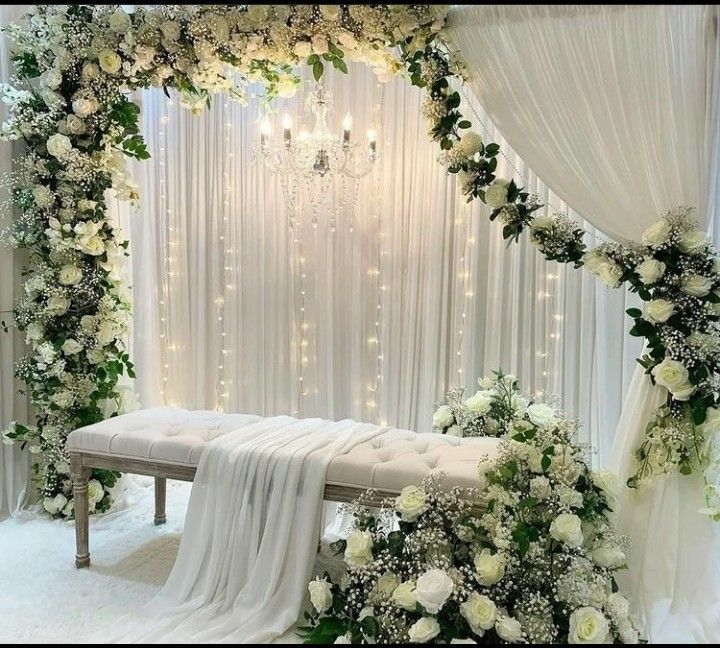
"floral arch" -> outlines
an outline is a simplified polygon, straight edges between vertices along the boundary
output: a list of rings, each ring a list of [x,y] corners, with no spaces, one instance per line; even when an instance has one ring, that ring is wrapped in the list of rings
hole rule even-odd
[[[138,201],[138,190],[126,172],[125,159],[150,157],[138,128],[139,107],[129,98],[129,91],[155,86],[180,95],[182,103],[196,113],[210,106],[212,96],[224,91],[242,102],[247,83],[261,83],[267,100],[292,96],[300,82],[293,69],[306,63],[318,80],[328,66],[347,73],[346,60],[361,61],[373,67],[381,80],[399,72],[426,92],[423,110],[449,172],[455,174],[467,200],[480,199],[492,209],[491,218],[502,222],[504,238],[516,241],[525,230],[546,259],[584,266],[612,287],[627,283],[646,303],[646,308],[627,311],[635,323],[630,333],[646,338],[646,353],[640,360],[652,381],[668,389],[667,401],[649,422],[646,440],[637,451],[637,470],[629,485],[654,473],[703,469],[712,478],[714,450],[708,447],[709,425],[716,425],[720,388],[720,268],[715,251],[686,208],[667,214],[636,243],[609,243],[587,252],[581,227],[560,215],[534,215],[542,205],[515,183],[495,176],[499,145],[483,142],[460,111],[461,98],[454,86],[464,78],[462,64],[443,36],[445,8],[431,5],[235,5],[138,7],[132,14],[117,6],[40,6],[6,30],[16,45],[13,57],[16,75],[0,92],[10,111],[2,136],[24,142],[26,150],[10,179],[11,198],[19,213],[8,236],[13,245],[29,249],[31,262],[25,273],[25,292],[15,307],[15,325],[25,333],[30,352],[16,364],[16,376],[26,385],[36,416],[34,425],[12,424],[5,438],[30,445],[47,510],[58,515],[73,515],[64,438],[71,430],[122,411],[121,376],[133,377],[133,366],[123,341],[132,307],[120,268],[129,248],[108,219],[106,193],[109,189],[120,199]],[[96,470],[93,502],[100,511],[111,504],[107,491],[117,475]],[[718,517],[720,502],[710,483],[708,512]]]

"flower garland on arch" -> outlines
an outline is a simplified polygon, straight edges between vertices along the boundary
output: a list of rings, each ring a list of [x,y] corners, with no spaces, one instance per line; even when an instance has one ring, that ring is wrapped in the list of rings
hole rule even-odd
[[[225,91],[242,103],[249,83],[263,85],[266,99],[293,96],[300,81],[294,68],[307,63],[318,80],[329,66],[347,73],[347,61],[365,61],[383,81],[403,70],[426,94],[423,110],[450,173],[456,174],[467,200],[480,199],[492,209],[491,219],[502,221],[504,238],[517,241],[525,229],[546,259],[586,266],[614,286],[626,282],[649,304],[645,314],[632,312],[635,333],[647,338],[649,354],[642,360],[653,380],[670,389],[668,403],[649,427],[647,442],[638,450],[638,478],[678,468],[684,473],[709,463],[707,420],[716,421],[718,398],[718,310],[720,281],[714,248],[702,242],[688,219],[670,215],[657,226],[666,238],[641,247],[606,245],[587,254],[581,228],[562,216],[534,216],[541,204],[514,182],[495,177],[499,145],[483,141],[460,111],[461,98],[451,83],[464,78],[462,63],[442,38],[446,7],[427,5],[232,5],[139,7],[129,14],[119,6],[38,6],[5,31],[14,42],[15,78],[0,87],[0,96],[10,107],[2,136],[23,141],[27,150],[10,179],[12,202],[19,212],[8,238],[13,245],[29,249],[32,261],[25,274],[25,294],[15,306],[15,325],[25,333],[30,352],[16,366],[16,376],[25,383],[36,414],[35,425],[12,424],[4,439],[28,444],[37,458],[36,470],[46,508],[53,514],[73,515],[64,439],[71,430],[124,411],[131,400],[120,380],[134,373],[124,342],[131,306],[121,270],[128,248],[108,214],[108,191],[123,200],[138,201],[138,190],[126,170],[125,157],[150,157],[138,128],[139,107],[129,99],[128,92],[153,86],[181,94],[182,104],[197,114],[209,106],[213,95]],[[107,508],[116,474],[96,470],[94,507]],[[671,300],[675,310],[662,322],[651,319],[661,308],[650,301]],[[665,266],[655,283],[644,283],[653,260]],[[682,237],[696,241],[691,253],[679,246]],[[709,507],[719,515],[720,498]]]

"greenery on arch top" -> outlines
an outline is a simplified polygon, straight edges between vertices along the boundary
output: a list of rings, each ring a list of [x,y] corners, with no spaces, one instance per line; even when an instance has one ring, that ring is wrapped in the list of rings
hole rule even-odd
[[[140,6],[130,14],[117,5],[40,6],[5,31],[14,42],[15,77],[0,92],[10,111],[2,136],[23,141],[27,147],[11,178],[11,198],[19,214],[8,237],[13,245],[29,249],[31,260],[25,274],[25,292],[15,307],[15,325],[26,334],[29,352],[16,366],[16,374],[26,385],[37,417],[33,425],[13,424],[5,439],[27,443],[36,457],[37,474],[46,507],[53,514],[73,515],[64,439],[71,430],[121,412],[132,405],[131,390],[121,383],[132,376],[132,364],[124,343],[131,307],[122,267],[128,248],[108,214],[108,195],[137,202],[139,190],[126,171],[126,158],[148,159],[149,155],[138,127],[139,109],[130,98],[131,91],[155,86],[180,95],[181,103],[195,113],[205,110],[216,93],[226,93],[243,102],[248,84],[261,84],[267,100],[294,95],[300,82],[295,69],[308,64],[317,79],[330,67],[346,73],[349,60],[368,63],[383,81],[401,72],[425,92],[423,110],[443,160],[469,200],[480,199],[492,209],[491,218],[502,222],[504,238],[516,241],[524,230],[546,258],[588,268],[615,286],[627,282],[649,303],[645,313],[630,313],[636,320],[634,331],[648,340],[650,352],[643,362],[652,379],[669,388],[668,404],[652,430],[672,430],[666,434],[649,435],[650,446],[639,449],[639,477],[677,467],[683,471],[708,464],[706,413],[718,404],[718,275],[715,251],[706,240],[685,250],[680,239],[700,240],[691,219],[669,217],[666,237],[659,245],[607,246],[587,253],[581,227],[560,215],[536,215],[540,203],[515,182],[496,177],[498,144],[484,142],[461,112],[461,98],[454,85],[464,77],[462,64],[444,39],[445,5],[274,5]],[[114,477],[98,473],[94,506],[109,506],[108,488]],[[672,301],[674,312],[661,322],[653,314],[657,300]],[[641,269],[656,261],[665,267],[651,284]]]

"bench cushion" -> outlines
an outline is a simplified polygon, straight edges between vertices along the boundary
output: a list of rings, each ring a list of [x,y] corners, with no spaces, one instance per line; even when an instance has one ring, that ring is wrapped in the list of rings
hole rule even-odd
[[[431,433],[420,434],[406,430],[390,429],[370,441],[359,444],[348,452],[335,458],[329,465],[326,481],[330,485],[397,491],[410,484],[418,484],[428,475],[441,472],[447,474],[449,483],[460,486],[477,485],[477,469],[480,461],[497,455],[499,439],[489,438],[460,439]],[[80,451],[196,467],[206,443],[221,435],[258,421],[260,416],[222,413],[211,411],[189,411],[172,407],[163,407],[134,412],[76,430],[68,436],[69,451]]]

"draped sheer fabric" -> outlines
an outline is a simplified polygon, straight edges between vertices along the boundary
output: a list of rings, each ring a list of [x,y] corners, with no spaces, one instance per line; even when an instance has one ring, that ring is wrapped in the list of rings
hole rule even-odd
[[[668,209],[685,204],[696,206],[700,223],[716,233],[715,207],[718,199],[718,7],[703,5],[673,6],[519,6],[463,7],[453,10],[451,36],[470,70],[470,86],[502,133],[539,176],[587,220],[617,240],[637,240],[642,231]],[[647,617],[650,640],[718,640],[720,583],[720,530],[697,512],[701,490],[698,480],[672,476],[637,496],[623,489],[621,525],[635,542],[626,587]],[[631,453],[643,437],[650,411],[665,398],[666,391],[651,384],[638,367],[622,411],[611,466],[625,480],[631,467]]]
[[[216,407],[221,389],[229,395],[221,405],[227,410],[273,415],[283,413],[382,422],[419,431],[429,431],[434,403],[448,387],[463,384],[473,389],[475,378],[497,368],[517,374],[524,389],[557,395],[568,410],[584,420],[584,438],[598,450],[597,463],[608,456],[622,400],[638,350],[637,341],[626,336],[623,314],[630,298],[568,268],[544,261],[527,241],[508,246],[480,203],[467,204],[437,159],[438,147],[428,139],[420,92],[401,78],[379,88],[370,70],[355,65],[348,76],[329,74],[328,87],[335,95],[335,127],[347,109],[353,111],[355,136],[362,138],[369,123],[382,132],[378,169],[360,183],[353,234],[343,221],[332,235],[322,220],[315,231],[304,214],[305,310],[308,325],[303,382],[309,394],[298,401],[297,347],[298,278],[280,185],[252,156],[258,140],[258,101],[252,98],[246,108],[218,99],[209,113],[195,118],[154,90],[143,95],[144,132],[153,158],[135,170],[143,191],[140,212],[131,216],[137,385],[143,406],[162,404],[163,384],[167,402],[190,407]],[[466,110],[484,122],[476,126],[486,140],[500,142],[507,156],[499,158],[500,174],[515,177],[554,209],[568,209],[507,146],[470,93]],[[168,296],[162,288],[168,254],[174,259]],[[297,118],[302,97],[277,106]],[[161,319],[165,318],[172,352],[166,352]],[[218,299],[223,301],[222,321],[218,321]],[[382,380],[374,392],[379,367]],[[380,267],[382,282],[372,272]]]

